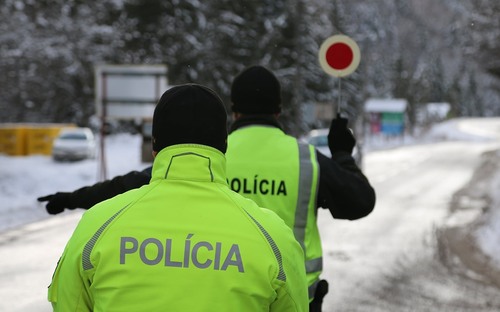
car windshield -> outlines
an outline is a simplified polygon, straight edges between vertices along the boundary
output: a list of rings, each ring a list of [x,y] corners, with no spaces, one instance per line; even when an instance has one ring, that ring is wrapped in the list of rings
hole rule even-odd
[[[315,137],[311,137],[309,141],[309,144],[311,144],[315,146],[326,146],[328,145],[328,141],[327,136],[313,136]]]
[[[60,136],[60,139],[67,140],[86,140],[87,138],[85,134],[81,133],[65,133]]]

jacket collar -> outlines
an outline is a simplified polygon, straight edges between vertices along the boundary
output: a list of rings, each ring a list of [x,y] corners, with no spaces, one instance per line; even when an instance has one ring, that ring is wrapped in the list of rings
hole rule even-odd
[[[230,133],[243,127],[257,125],[272,126],[283,130],[281,125],[274,115],[245,115],[234,121],[230,128]]]
[[[152,176],[151,182],[162,179],[169,180],[188,180],[202,182],[213,182],[227,184],[226,175],[226,162],[224,154],[218,150],[208,146],[196,144],[180,144],[178,145],[173,145],[163,149],[157,154],[153,163]]]

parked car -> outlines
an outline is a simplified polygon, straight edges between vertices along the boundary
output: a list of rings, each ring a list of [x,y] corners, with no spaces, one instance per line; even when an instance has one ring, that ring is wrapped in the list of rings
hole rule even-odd
[[[304,141],[310,144],[315,146],[317,150],[326,156],[331,157],[331,153],[328,144],[328,138],[329,128],[323,128],[321,129],[316,129],[312,130],[304,137]],[[355,160],[357,164],[361,169],[362,165],[362,150],[360,145],[357,143],[353,150],[353,154],[352,155]]]
[[[68,128],[62,130],[57,138],[53,141],[52,156],[55,161],[61,161],[68,160],[72,161],[77,160],[81,160],[91,158],[95,158],[96,154],[96,141],[93,132],[88,128]]]

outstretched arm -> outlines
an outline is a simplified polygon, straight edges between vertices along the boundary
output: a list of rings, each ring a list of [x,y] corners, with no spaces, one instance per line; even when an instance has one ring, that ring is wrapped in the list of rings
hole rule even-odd
[[[41,202],[47,201],[46,209],[49,214],[57,214],[67,209],[83,208],[88,209],[98,203],[105,200],[132,189],[138,188],[143,185],[148,184],[151,178],[151,166],[141,171],[133,171],[121,176],[114,177],[113,179],[100,182],[90,186],[86,186],[71,192],[59,192],[36,199]]]

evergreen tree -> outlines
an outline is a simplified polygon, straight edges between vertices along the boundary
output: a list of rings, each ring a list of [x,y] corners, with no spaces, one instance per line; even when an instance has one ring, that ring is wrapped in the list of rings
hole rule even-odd
[[[0,115],[0,122],[72,122],[85,125],[94,111],[94,67],[99,64],[167,64],[169,83],[199,82],[214,88],[229,106],[230,85],[234,76],[246,66],[260,64],[272,69],[283,84],[283,119],[287,132],[297,135],[308,129],[301,119],[302,106],[308,103],[333,102],[341,98],[344,111],[352,121],[361,114],[363,101],[369,97],[406,97],[411,105],[410,110],[415,111],[414,105],[447,97],[453,99],[457,114],[491,115],[500,113],[500,93],[497,62],[500,6],[496,0],[464,1],[441,0],[429,2],[382,0],[372,3],[361,0],[271,0],[242,2],[225,0],[186,0],[162,1],[140,0],[104,0],[91,4],[78,0],[29,0],[4,0],[0,9],[0,109],[5,113]],[[357,42],[361,50],[361,66],[351,75],[341,79],[342,89],[339,95],[338,79],[330,77],[321,70],[317,57],[320,44],[328,37],[340,33],[348,35]],[[458,109],[457,104],[473,101],[475,108]],[[459,70],[455,64],[466,64]],[[472,73],[473,79],[462,73]]]

